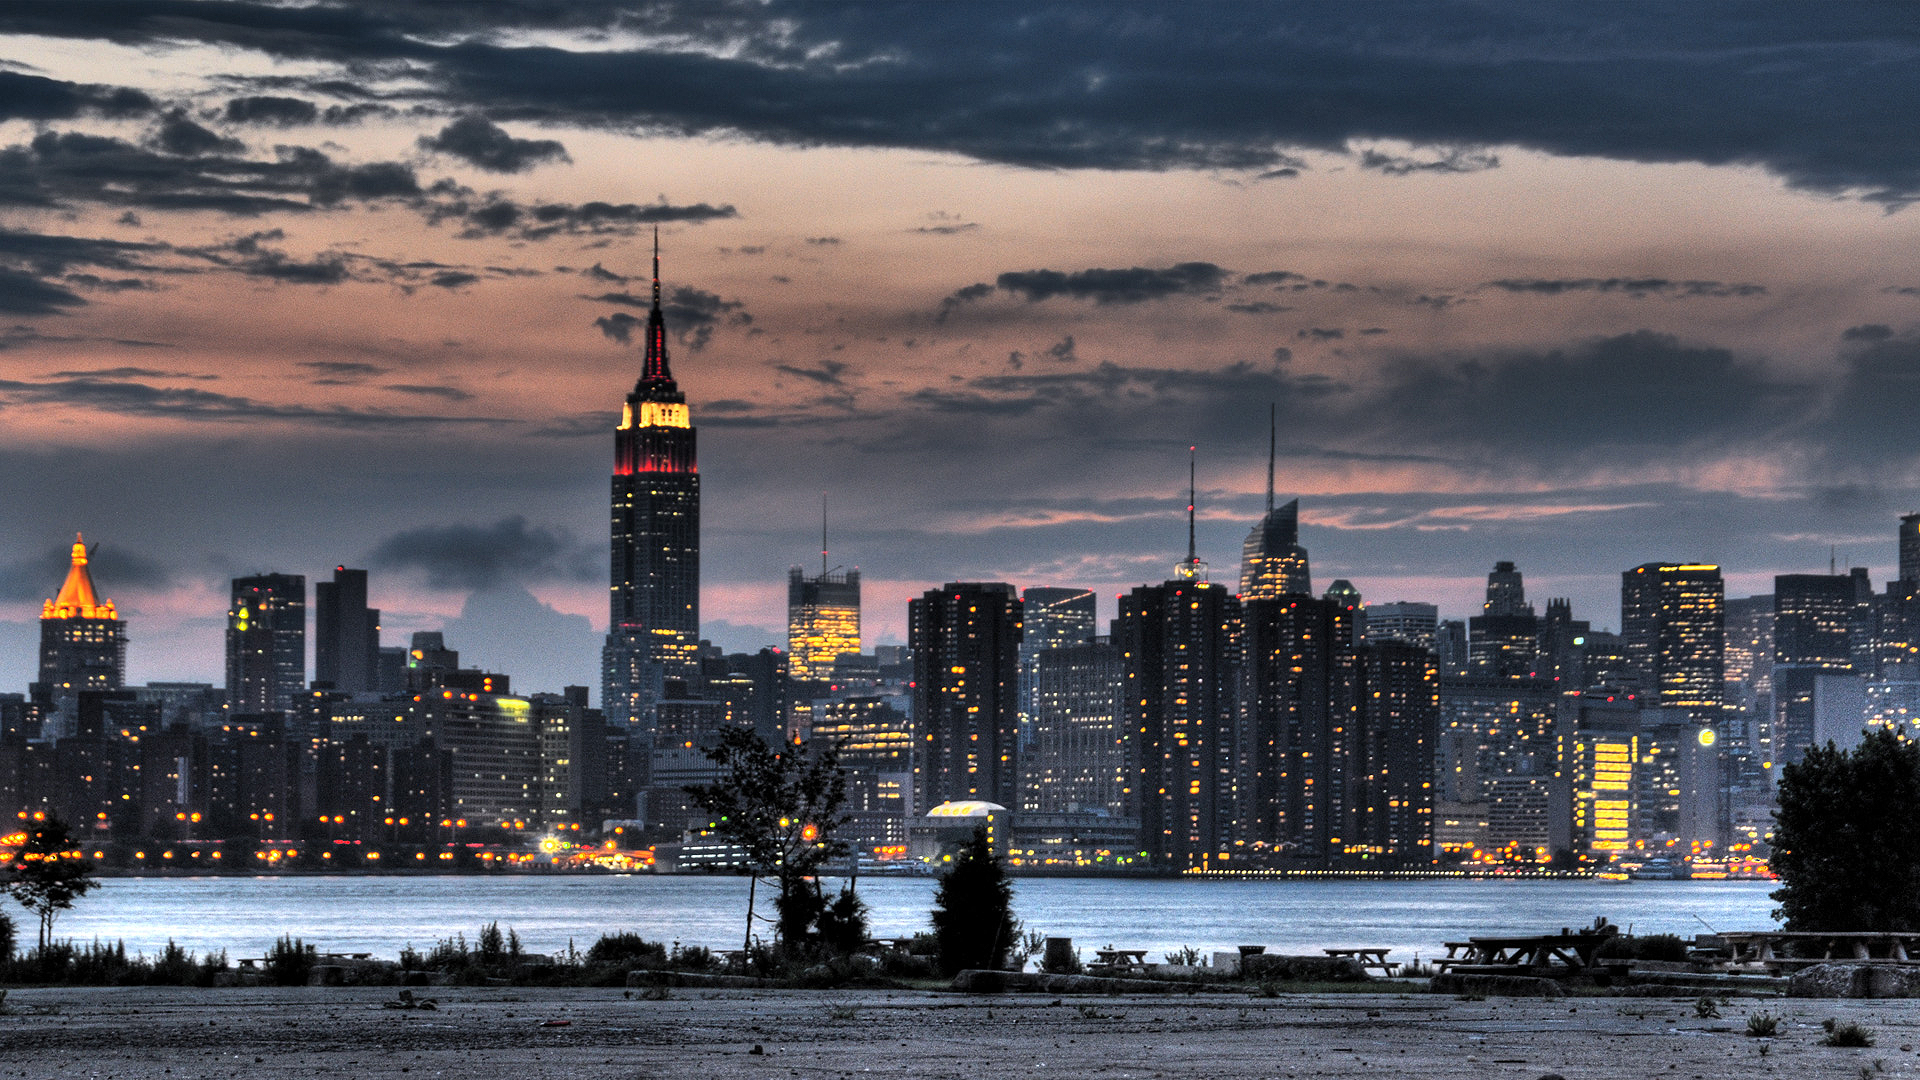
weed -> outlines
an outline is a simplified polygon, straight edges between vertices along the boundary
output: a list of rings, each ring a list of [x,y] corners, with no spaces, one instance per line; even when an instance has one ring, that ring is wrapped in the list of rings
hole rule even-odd
[[[1822,1024],[1827,1034],[1821,1039],[1822,1045],[1837,1047],[1871,1047],[1874,1043],[1874,1035],[1870,1030],[1855,1022],[1849,1021],[1843,1022],[1830,1018]]]
[[[1703,995],[1694,1002],[1694,1009],[1696,1018],[1703,1019],[1720,1019],[1721,1015],[1717,1003],[1712,997]]]
[[[1750,1014],[1747,1019],[1746,1030],[1746,1035],[1750,1037],[1768,1038],[1776,1035],[1780,1021],[1780,1017],[1770,1013],[1764,1011]]]
[[[1176,950],[1170,951],[1164,954],[1165,962],[1171,965],[1186,966],[1199,966],[1201,959],[1201,950],[1190,945]]]
[[[664,985],[654,985],[643,988],[639,994],[640,1000],[653,1001],[662,1001],[671,999],[670,988]]]
[[[1090,1004],[1081,1004],[1076,1007],[1081,1018],[1089,1020],[1107,1020],[1124,1018],[1124,1014],[1103,1013]]]
[[[850,1021],[857,1020],[859,1015],[857,1007],[845,1001],[829,999],[829,1019],[836,1021]]]

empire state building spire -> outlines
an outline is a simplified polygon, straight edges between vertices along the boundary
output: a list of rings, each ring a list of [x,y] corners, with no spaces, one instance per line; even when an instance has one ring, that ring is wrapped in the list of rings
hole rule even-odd
[[[695,433],[688,406],[669,369],[660,280],[658,231],[653,257],[653,303],[648,322],[643,372],[626,399],[616,436],[611,508],[610,626],[603,655],[602,704],[610,723],[648,730],[666,679],[689,680],[696,676],[699,639],[699,546],[700,493]]]
[[[658,231],[656,226],[652,268],[652,305],[648,321],[645,357],[641,385],[662,384],[670,391],[676,389],[670,370],[662,304]]]

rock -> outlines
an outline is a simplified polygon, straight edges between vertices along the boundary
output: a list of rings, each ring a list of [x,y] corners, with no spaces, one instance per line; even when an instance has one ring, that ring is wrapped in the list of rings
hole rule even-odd
[[[1551,979],[1523,976],[1472,974],[1460,974],[1449,972],[1432,976],[1428,986],[1433,992],[1506,997],[1560,997],[1565,995],[1565,990],[1559,983]]]
[[[1343,957],[1254,954],[1241,957],[1240,970],[1247,980],[1335,982],[1372,982],[1372,976],[1355,959]]]
[[[1901,965],[1848,963],[1840,962],[1815,965],[1794,973],[1788,981],[1787,993],[1790,997],[1813,998],[1903,998],[1920,996],[1920,968]]]

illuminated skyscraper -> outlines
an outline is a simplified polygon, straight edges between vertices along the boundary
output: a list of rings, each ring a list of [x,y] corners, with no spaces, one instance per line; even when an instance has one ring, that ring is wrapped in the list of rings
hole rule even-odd
[[[368,572],[337,565],[332,582],[315,582],[315,681],[328,683],[338,690],[352,692],[372,691],[378,688],[379,610],[368,608]]]
[[[76,696],[82,690],[116,690],[124,685],[127,640],[124,621],[118,617],[112,600],[99,601],[88,566],[89,556],[82,538],[76,533],[69,571],[57,596],[42,603],[39,678],[31,696],[45,709],[73,717]]]
[[[1622,636],[1628,662],[1640,679],[1642,702],[1652,707],[1689,709],[1700,723],[1718,727],[1723,721],[1725,651],[1724,586],[1718,565],[1647,563],[1622,573]]]
[[[1298,541],[1298,499],[1292,500],[1276,509],[1274,505],[1274,434],[1270,431],[1270,454],[1265,515],[1244,540],[1240,588],[1241,600],[1268,599],[1291,595],[1310,595],[1312,591],[1308,555]]]
[[[666,678],[691,679],[697,674],[699,638],[699,486],[695,433],[686,400],[671,375],[662,309],[656,234],[652,307],[648,321],[643,373],[626,400],[617,433],[611,504],[611,623],[603,653],[603,708],[609,724],[647,726]]]
[[[788,675],[797,681],[830,678],[835,660],[843,654],[861,652],[860,575],[858,569],[830,572],[823,566],[819,577],[807,577],[799,566],[790,568],[788,600]]]
[[[288,710],[305,687],[306,582],[303,575],[268,574],[232,579],[226,638],[226,683],[229,709],[236,713],[258,713]]]
[[[1039,710],[1037,673],[1040,654],[1054,650],[1091,643],[1096,635],[1096,598],[1089,589],[1031,587],[1023,591],[1023,634],[1020,649],[1020,730],[1023,743],[1031,737],[1031,729]]]
[[[1018,649],[1022,634],[1022,605],[1010,583],[949,583],[909,602],[909,635],[914,667],[913,715],[918,738],[916,807],[930,808],[953,800],[985,800],[1010,808],[1018,806]]]
[[[1852,628],[1858,586],[1851,575],[1788,574],[1775,576],[1773,624],[1774,655],[1771,679],[1773,694],[1771,759],[1777,763],[1799,762],[1806,748],[1816,742],[1816,722],[1822,689],[1834,689],[1833,676],[1854,676]]]

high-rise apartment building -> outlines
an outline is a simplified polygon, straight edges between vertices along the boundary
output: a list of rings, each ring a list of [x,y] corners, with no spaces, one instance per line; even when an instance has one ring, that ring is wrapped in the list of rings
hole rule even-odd
[[[1023,631],[1022,605],[1011,583],[949,583],[909,602],[909,640],[914,666],[913,716],[920,743],[916,763],[916,807],[929,809],[948,801],[981,800],[1011,808],[1018,806],[1018,651]]]
[[[810,578],[796,565],[790,568],[788,596],[788,675],[795,680],[825,680],[831,676],[835,661],[842,655],[861,651],[861,604],[859,570],[829,571],[823,566],[820,576]]]
[[[305,688],[306,582],[305,576],[274,573],[232,579],[226,636],[226,685],[229,711],[242,714],[287,711]]]
[[[1123,721],[1133,743],[1135,786],[1139,793],[1142,849],[1153,866],[1175,870],[1209,866],[1231,847],[1234,805],[1237,697],[1241,603],[1226,587],[1201,580],[1184,574],[1159,586],[1140,586],[1121,599],[1113,637],[1124,664]],[[1199,568],[1191,555],[1183,567]]]
[[[58,594],[42,604],[38,678],[30,695],[44,710],[72,717],[79,692],[118,690],[124,685],[127,641],[125,622],[119,618],[112,600],[99,600],[89,568],[89,553],[81,536],[77,534],[70,553],[70,567]]]
[[[1774,652],[1771,679],[1773,694],[1770,758],[1776,765],[1797,762],[1816,740],[1821,699],[1837,697],[1834,677],[1857,678],[1855,663],[1858,582],[1853,575],[1789,574],[1775,577]],[[1856,726],[1864,721],[1864,715],[1856,718]]]
[[[1350,656],[1355,627],[1346,609],[1330,601],[1309,596],[1246,600],[1242,613],[1245,656],[1244,723],[1238,742],[1238,839],[1311,861],[1330,858],[1345,813],[1346,769],[1350,756],[1348,714],[1353,690]]]
[[[700,498],[695,431],[685,397],[671,374],[661,301],[657,235],[653,269],[653,301],[647,324],[643,373],[625,402],[616,440],[611,502],[611,613],[602,666],[603,711],[610,725],[646,727],[667,678],[693,680],[699,668]]]
[[[1023,591],[1023,634],[1020,649],[1019,725],[1023,744],[1029,739],[1038,708],[1036,674],[1039,655],[1052,650],[1091,643],[1096,635],[1096,599],[1090,589],[1031,587]]]
[[[1719,566],[1708,564],[1647,563],[1622,573],[1622,636],[1627,662],[1639,677],[1642,703],[1658,707],[1689,709],[1702,724],[1717,725],[1723,721],[1725,648],[1724,587]]]
[[[379,689],[379,611],[368,606],[368,571],[336,566],[333,581],[315,582],[315,657],[314,680],[347,692],[365,692]]]

